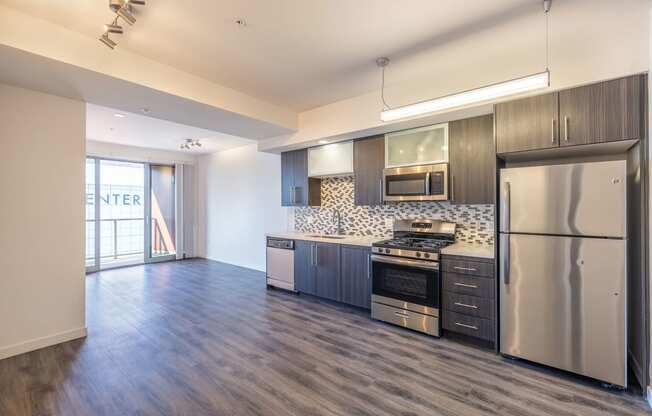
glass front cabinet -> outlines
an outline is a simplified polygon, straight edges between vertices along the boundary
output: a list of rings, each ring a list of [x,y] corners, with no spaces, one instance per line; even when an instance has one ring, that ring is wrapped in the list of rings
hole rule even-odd
[[[437,164],[442,163],[448,163],[448,123],[434,125],[385,134],[385,167],[389,168],[407,166]]]

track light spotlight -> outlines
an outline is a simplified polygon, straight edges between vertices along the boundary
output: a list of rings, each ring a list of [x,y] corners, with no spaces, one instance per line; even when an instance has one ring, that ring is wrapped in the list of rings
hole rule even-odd
[[[117,45],[114,41],[109,38],[108,33],[104,33],[99,39],[101,42],[111,49],[114,49]]]
[[[113,24],[105,24],[104,26],[105,32],[110,33],[118,34],[122,34],[123,30],[122,26],[115,23],[111,23]]]
[[[136,21],[136,19],[132,13],[131,14],[130,8],[128,4],[125,4],[124,6],[119,9],[116,13],[124,20],[130,25],[133,25]]]
[[[109,7],[114,13],[118,13],[116,12],[125,5],[125,0],[109,0]]]

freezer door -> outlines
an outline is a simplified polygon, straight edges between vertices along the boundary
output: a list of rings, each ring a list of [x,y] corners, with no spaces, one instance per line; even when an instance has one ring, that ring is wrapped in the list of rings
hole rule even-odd
[[[502,353],[573,372],[621,386],[626,386],[626,264],[625,260],[626,240],[509,234],[501,234],[500,311],[500,349]]]
[[[626,237],[626,161],[614,161],[501,169],[500,180],[500,231],[541,234],[622,237]]]

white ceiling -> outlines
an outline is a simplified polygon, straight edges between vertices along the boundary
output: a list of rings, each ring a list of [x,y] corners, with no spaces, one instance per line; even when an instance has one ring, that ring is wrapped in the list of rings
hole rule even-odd
[[[403,81],[412,75],[414,68],[401,67],[402,59],[471,33],[481,27],[491,27],[522,13],[541,13],[541,2],[537,0],[436,0],[413,0],[407,1],[385,0],[249,0],[151,0],[138,14],[138,21],[121,36],[116,36],[120,47],[278,105],[300,111],[323,105],[379,89],[379,74],[373,63],[377,56],[388,56],[394,60],[388,71],[388,83]],[[48,20],[75,31],[96,37],[100,34],[102,25],[112,19],[107,0],[0,0],[4,4],[39,18]],[[244,29],[234,23],[235,18],[245,18],[247,25]]]
[[[200,139],[202,147],[182,151],[199,154],[210,153],[245,145],[256,142],[250,140],[224,134],[213,131],[185,125],[132,113],[117,110],[92,104],[87,104],[86,135],[88,140],[113,143],[148,148],[176,151],[180,151],[179,146],[185,139]],[[117,117],[116,114],[121,115],[125,117]]]

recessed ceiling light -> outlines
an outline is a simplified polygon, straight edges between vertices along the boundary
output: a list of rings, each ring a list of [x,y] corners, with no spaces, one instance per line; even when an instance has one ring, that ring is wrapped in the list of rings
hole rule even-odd
[[[142,108],[141,111],[144,114],[148,114],[150,113],[150,109],[146,108]]]
[[[114,117],[120,118],[124,118],[125,116],[125,115],[120,113],[116,113],[115,112]]]
[[[322,144],[327,144],[330,142],[327,140],[319,140],[319,142],[317,143]]]

